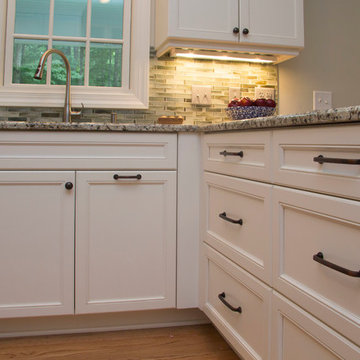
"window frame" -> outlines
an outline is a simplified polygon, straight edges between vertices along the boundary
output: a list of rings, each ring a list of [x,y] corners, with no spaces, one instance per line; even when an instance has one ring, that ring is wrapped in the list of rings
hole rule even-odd
[[[128,81],[125,80],[124,86],[120,88],[75,86],[71,86],[72,107],[80,107],[82,102],[85,107],[92,108],[132,109],[143,109],[148,108],[149,68],[150,28],[150,1],[136,0],[127,0],[131,7],[129,62],[124,64],[128,69]],[[48,86],[50,85],[5,84],[5,71],[12,71],[12,63],[6,63],[6,33],[8,6],[8,0],[0,0],[0,36],[0,80],[0,106],[22,106],[45,107],[61,107],[64,103],[64,99],[65,85]],[[34,73],[36,67],[37,63],[34,67]]]

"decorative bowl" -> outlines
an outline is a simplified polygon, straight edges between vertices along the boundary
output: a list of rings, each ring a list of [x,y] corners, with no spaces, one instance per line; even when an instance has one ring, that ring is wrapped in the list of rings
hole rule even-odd
[[[275,112],[276,107],[254,106],[238,106],[234,107],[229,107],[225,109],[225,111],[228,117],[232,120],[238,120],[254,118],[259,117],[264,117],[273,115]]]

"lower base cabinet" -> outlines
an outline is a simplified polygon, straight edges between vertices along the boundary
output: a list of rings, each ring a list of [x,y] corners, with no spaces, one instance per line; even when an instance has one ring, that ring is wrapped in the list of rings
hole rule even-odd
[[[71,171],[0,171],[0,318],[51,315],[73,314],[74,309],[74,194],[75,172]]]
[[[82,171],[77,173],[76,224],[76,313],[92,313],[166,308],[175,307],[176,279],[176,171],[170,171]]]
[[[176,305],[176,171],[4,171],[0,171],[0,318],[91,313],[172,308]],[[74,280],[74,257],[75,261],[75,285]]]
[[[359,129],[352,126],[295,129],[205,134],[202,140],[203,168],[202,216],[202,246],[201,274],[204,284],[201,302],[204,311],[219,330],[243,359],[300,360],[360,360],[359,267],[359,167],[356,162],[360,155],[359,141],[356,135]],[[241,305],[242,313],[235,311]]]

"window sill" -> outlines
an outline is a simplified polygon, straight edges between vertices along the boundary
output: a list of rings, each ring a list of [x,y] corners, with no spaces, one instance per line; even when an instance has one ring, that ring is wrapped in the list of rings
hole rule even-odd
[[[126,91],[122,90],[115,91],[107,88],[94,90],[77,88],[75,86],[71,88],[71,103],[72,107],[81,107],[81,103],[87,108],[100,108],[123,109],[144,109],[148,108],[148,73],[143,75],[143,80],[138,79],[137,89],[132,91],[130,90]],[[58,86],[50,92],[48,87],[38,88],[34,89],[29,86],[25,89],[13,88],[0,88],[0,106],[52,107],[60,107],[64,106],[65,92],[65,86]]]

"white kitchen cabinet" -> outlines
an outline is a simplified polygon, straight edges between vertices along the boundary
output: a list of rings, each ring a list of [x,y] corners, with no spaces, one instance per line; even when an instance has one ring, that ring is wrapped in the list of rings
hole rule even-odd
[[[77,313],[176,308],[176,288],[176,222],[177,134],[137,134],[26,132],[2,132],[0,138],[0,194],[1,198],[0,213],[0,317],[17,317],[72,314]],[[141,174],[141,179],[115,179],[114,174],[129,176]],[[73,254],[76,245],[76,262]]]
[[[304,45],[303,10],[303,0],[199,0],[195,1],[189,0],[156,0],[156,11],[155,44],[159,57],[171,48],[187,48],[221,50],[250,52],[255,51],[262,53],[295,56]]]
[[[357,125],[290,129],[208,134],[202,136],[202,152],[204,168],[202,202],[202,249],[200,273],[204,283],[201,290],[200,305],[218,328],[241,356],[257,359],[262,357],[274,360],[319,359],[360,359],[359,269],[360,237],[359,167],[360,151]],[[248,347],[242,347],[246,330],[240,327],[235,330],[225,325],[221,314],[209,312],[209,289],[233,281],[234,276],[231,271],[232,281],[211,274],[215,272],[209,252],[208,244],[233,266],[238,266],[250,277],[254,276],[272,287],[271,331],[267,334],[271,345],[271,357],[259,352],[249,357]],[[250,231],[244,232],[245,219],[250,217],[262,219],[262,224],[249,223]],[[272,235],[259,232],[260,225],[265,229],[270,218],[272,223]],[[221,223],[221,208],[225,212],[229,224]],[[255,266],[256,261],[264,266],[261,270]],[[253,249],[260,249],[264,251],[261,255]],[[263,327],[255,325],[261,333]],[[235,290],[235,283],[228,287]]]
[[[77,177],[76,254],[76,313],[92,313],[165,308],[175,307],[176,265],[176,171],[99,171],[95,172],[79,171]]]
[[[0,318],[15,317],[73,314],[74,284],[74,191],[75,173],[71,171],[0,171],[0,283]]]

